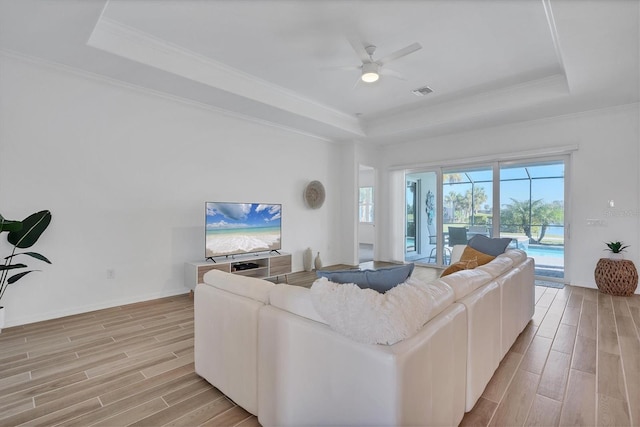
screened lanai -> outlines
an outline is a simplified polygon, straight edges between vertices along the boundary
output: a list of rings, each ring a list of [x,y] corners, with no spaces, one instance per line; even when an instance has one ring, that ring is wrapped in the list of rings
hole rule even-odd
[[[411,243],[411,248],[407,245],[407,258],[418,261],[447,264],[447,247],[452,246],[452,230],[457,236],[464,228],[467,240],[477,234],[512,238],[511,246],[525,250],[536,262],[536,276],[562,282],[564,275],[564,249],[565,245],[564,218],[564,178],[565,160],[543,161],[460,168],[441,169],[441,198],[436,198],[436,202],[441,199],[441,225],[437,229],[441,235],[442,256],[438,259],[438,241],[433,234],[434,215],[419,215],[420,208],[428,210],[427,201],[429,194],[438,194],[435,176],[439,172],[424,172],[407,174],[407,183],[411,185],[411,191],[407,191],[407,198],[414,197],[412,201],[407,200],[407,206],[414,205],[412,218],[414,223],[407,227],[408,233],[417,229],[406,241]],[[499,205],[499,215],[493,215]],[[435,175],[431,180],[429,174]],[[498,185],[494,185],[495,177]]]

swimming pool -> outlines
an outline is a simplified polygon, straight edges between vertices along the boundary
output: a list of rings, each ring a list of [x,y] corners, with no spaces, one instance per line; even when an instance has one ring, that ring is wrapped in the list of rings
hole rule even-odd
[[[543,257],[564,258],[564,246],[548,246],[550,247],[542,246],[538,246],[530,245],[526,251],[528,255],[534,257],[538,256]]]
[[[527,250],[527,255],[535,260],[535,276],[539,278],[554,278],[553,280],[561,279],[564,278],[564,246],[551,246],[537,245],[533,244]]]

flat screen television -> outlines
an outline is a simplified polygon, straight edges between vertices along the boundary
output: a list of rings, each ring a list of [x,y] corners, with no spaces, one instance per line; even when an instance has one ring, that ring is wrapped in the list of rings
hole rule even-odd
[[[277,251],[281,249],[281,218],[282,204],[211,202],[205,202],[205,258],[211,259],[215,257],[266,251]]]

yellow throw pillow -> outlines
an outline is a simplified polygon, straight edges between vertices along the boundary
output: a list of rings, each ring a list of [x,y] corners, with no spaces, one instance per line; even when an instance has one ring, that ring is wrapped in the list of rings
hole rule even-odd
[[[466,262],[466,269],[473,269],[479,266],[478,265],[477,257],[475,257],[467,261]]]
[[[470,269],[486,264],[495,258],[495,256],[488,255],[478,251],[468,246],[464,250],[459,261],[452,264],[443,271],[440,277],[443,277],[461,270]]]
[[[456,272],[458,271],[465,270],[466,268],[466,262],[462,262],[460,261],[452,264],[443,271],[440,277],[443,277]]]
[[[461,260],[451,265],[446,269],[442,273],[440,277],[444,277],[445,276],[453,273],[459,271],[467,269],[475,269],[478,265],[477,257],[473,257],[472,259],[466,260]]]
[[[474,260],[477,264],[476,266],[484,265],[495,259],[495,256],[485,254],[469,246],[466,246],[461,256],[460,261],[468,262]]]

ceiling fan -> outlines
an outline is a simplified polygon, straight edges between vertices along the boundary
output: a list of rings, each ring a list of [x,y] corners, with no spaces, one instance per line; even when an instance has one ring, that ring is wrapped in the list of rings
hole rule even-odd
[[[361,70],[361,74],[360,79],[366,83],[372,83],[378,80],[381,75],[388,75],[402,80],[406,80],[401,74],[385,67],[388,63],[410,54],[422,48],[419,43],[413,43],[378,60],[374,60],[373,56],[376,49],[376,45],[362,43],[352,39],[348,39],[351,45],[358,56],[362,63],[360,66],[337,67],[341,69],[357,69]]]

